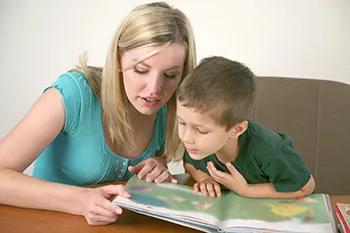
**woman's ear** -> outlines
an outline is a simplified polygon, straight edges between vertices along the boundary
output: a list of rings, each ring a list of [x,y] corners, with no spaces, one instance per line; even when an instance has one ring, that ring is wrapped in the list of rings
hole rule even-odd
[[[237,138],[247,130],[248,126],[248,121],[246,120],[244,121],[243,121],[239,123],[238,123],[229,130],[230,132],[231,139],[232,138]]]
[[[123,64],[122,60],[122,56],[118,53],[117,58],[117,66],[118,72],[122,72],[123,70],[122,62]]]
[[[122,65],[120,60],[118,60],[117,68],[118,72],[122,72],[123,70]]]

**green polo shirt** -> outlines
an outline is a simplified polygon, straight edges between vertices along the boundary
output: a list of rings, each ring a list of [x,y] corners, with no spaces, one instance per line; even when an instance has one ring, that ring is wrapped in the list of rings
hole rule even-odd
[[[272,183],[277,192],[292,192],[300,190],[308,182],[311,177],[311,173],[302,158],[295,151],[290,137],[284,134],[277,133],[264,127],[254,121],[249,121],[248,128],[239,138],[239,152],[233,164],[236,168],[245,178],[247,182],[251,184],[264,183]],[[212,161],[217,169],[224,172],[230,173],[226,166],[219,161],[215,154],[210,155],[201,160],[193,160],[186,151],[184,158],[184,162],[192,165],[197,169],[209,174],[207,168],[207,162]]]

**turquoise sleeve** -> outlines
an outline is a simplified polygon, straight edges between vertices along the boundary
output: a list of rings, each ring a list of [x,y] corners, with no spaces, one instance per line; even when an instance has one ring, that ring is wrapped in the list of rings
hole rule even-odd
[[[44,91],[50,88],[56,88],[60,92],[62,96],[62,100],[65,108],[65,122],[64,127],[62,131],[68,134],[74,134],[78,131],[82,105],[82,92],[80,84],[76,77],[77,73],[65,73],[58,78],[51,86],[47,87]]]

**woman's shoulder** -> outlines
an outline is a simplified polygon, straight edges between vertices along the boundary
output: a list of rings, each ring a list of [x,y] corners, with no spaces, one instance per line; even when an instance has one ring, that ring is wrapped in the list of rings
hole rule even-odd
[[[60,91],[63,96],[69,96],[74,99],[78,98],[83,100],[94,99],[95,97],[91,86],[85,74],[81,72],[71,71],[63,73],[59,76],[55,82],[44,90],[44,91],[49,88],[53,87]]]
[[[81,72],[74,71],[70,71],[64,73],[59,76],[55,83],[62,84],[67,87],[84,89],[86,88],[90,88],[91,90],[91,87],[89,83],[85,74]]]
[[[69,133],[76,133],[79,129],[81,124],[83,124],[88,117],[91,117],[91,113],[97,110],[100,110],[100,106],[98,104],[98,98],[94,94],[90,85],[84,73],[78,72],[67,72],[60,75],[55,82],[44,90],[44,91],[52,87],[56,89],[61,93],[64,106],[65,106],[66,118],[64,129],[63,131]]]

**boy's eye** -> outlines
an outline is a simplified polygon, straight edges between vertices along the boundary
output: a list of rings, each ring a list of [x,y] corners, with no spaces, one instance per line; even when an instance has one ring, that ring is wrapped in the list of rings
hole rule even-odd
[[[134,67],[134,71],[139,74],[145,74],[149,72],[147,71],[141,70],[136,67]]]
[[[200,134],[205,135],[209,133],[206,131],[202,131],[199,129],[197,129],[197,130]]]
[[[176,73],[164,73],[164,75],[163,73],[164,77],[171,79],[177,78],[176,77]]]

